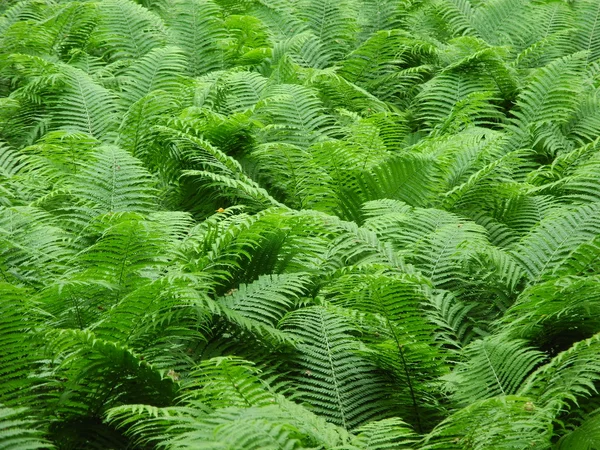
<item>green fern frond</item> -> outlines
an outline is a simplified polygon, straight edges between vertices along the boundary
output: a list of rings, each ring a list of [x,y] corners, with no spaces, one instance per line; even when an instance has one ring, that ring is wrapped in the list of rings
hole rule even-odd
[[[158,90],[174,94],[182,87],[182,79],[186,66],[186,60],[180,49],[173,47],[164,47],[153,49],[134,62],[122,75],[126,81],[123,87],[123,91],[120,96],[124,104],[129,106],[144,97],[148,95],[153,91]]]
[[[90,155],[91,162],[89,161],[81,168],[72,182],[71,192],[79,199],[83,200],[91,210],[96,214],[112,213],[130,211],[148,212],[153,209],[154,198],[153,197],[154,191],[149,185],[151,178],[140,162],[125,151],[115,146],[105,146]]]
[[[595,289],[597,280],[596,276],[584,277],[577,277],[571,275],[553,279],[528,287],[518,298],[514,305],[507,310],[502,320],[505,332],[513,336],[527,339],[543,347],[552,353],[556,353],[563,350],[577,340],[590,336],[598,331],[598,324],[596,320],[595,305],[598,294]]]
[[[429,127],[440,126],[447,129],[449,121],[456,120],[458,115],[466,108],[465,114],[469,122],[475,125],[480,125],[493,122],[501,117],[493,103],[500,95],[492,79],[477,74],[444,72],[421,86],[422,90],[416,97],[414,101],[417,106],[417,116]]]
[[[275,391],[261,378],[260,370],[247,361],[232,357],[220,357],[202,361],[189,375],[189,382],[182,387],[184,392],[180,400],[187,404],[199,401],[213,409],[229,407],[236,407],[243,408],[273,405],[276,401]]]
[[[356,20],[357,15],[355,3],[351,1],[334,2],[330,0],[317,1],[311,0],[300,0],[296,6],[297,14],[300,19],[306,21],[309,29],[312,30],[316,38],[322,45],[322,53],[326,55],[330,63],[340,60],[346,54],[353,43],[352,41],[357,27]]]
[[[485,450],[489,449],[508,450],[519,448],[533,448],[537,449],[548,448],[547,444],[550,434],[550,418],[545,410],[537,408],[531,398],[515,396],[502,396],[476,402],[456,412],[442,422],[430,433],[426,436],[424,444],[420,448],[424,450],[462,450],[467,448],[474,450]]]
[[[459,363],[451,375],[444,377],[448,383],[447,387],[452,393],[453,398],[460,404],[467,405],[489,398],[516,394],[520,389],[526,377],[543,361],[544,357],[542,352],[526,347],[526,341],[520,340],[514,340],[510,341],[501,337],[493,337],[475,341],[464,349],[465,362]]]
[[[24,450],[47,449],[57,448],[44,439],[41,432],[37,429],[35,421],[26,418],[28,412],[27,408],[9,408],[2,406],[0,408],[0,436],[2,436],[2,441],[0,444],[0,449],[5,450]]]
[[[66,258],[72,255],[74,249],[69,244],[65,230],[56,226],[54,218],[46,212],[38,208],[17,206],[10,208],[0,208],[0,240],[2,244],[0,252],[0,265],[3,280],[10,283],[30,285],[36,285],[55,276],[59,271]]]
[[[256,119],[267,123],[261,131],[263,142],[283,142],[305,148],[316,142],[327,138],[328,130],[332,126],[330,118],[323,114],[323,106],[313,90],[297,85],[279,85],[269,90],[264,101],[259,104],[256,109]]]
[[[36,305],[30,299],[30,291],[2,282],[0,286],[0,294],[3,300],[0,306],[0,342],[4,350],[0,358],[0,397],[5,413],[10,413],[4,408],[20,406],[28,406],[39,409],[31,410],[32,415],[35,411],[41,412],[39,400],[45,397],[44,393],[35,389],[41,385],[43,380],[40,371],[43,354],[43,341],[37,332],[43,329],[42,323],[43,315],[33,311]],[[8,422],[3,426],[11,426]]]
[[[587,57],[587,61],[596,61],[600,56],[600,26],[598,22],[600,17],[600,6],[592,0],[583,0],[573,4],[575,19],[578,30],[573,39],[577,46],[577,50],[588,52]]]
[[[404,419],[416,425],[416,429],[420,430],[426,427],[426,418],[429,407],[426,403],[426,386],[439,375],[437,362],[443,360],[445,355],[436,348],[434,341],[434,331],[423,310],[425,299],[424,291],[427,286],[426,280],[413,276],[404,277],[375,272],[367,274],[350,274],[340,277],[323,290],[333,304],[357,310],[372,317],[374,334],[381,337],[370,343],[377,354],[371,356],[382,368],[391,372],[395,380],[395,387],[393,396],[399,404],[398,409]]]
[[[429,156],[407,153],[402,155],[391,157],[366,173],[360,178],[359,182],[364,195],[364,201],[380,199],[391,199],[400,200],[414,206],[427,206],[435,196],[439,187],[440,172],[435,160]]]
[[[567,258],[572,251],[582,244],[590,240],[597,235],[600,230],[600,223],[598,223],[598,203],[569,209],[549,216],[540,222],[511,249],[514,257],[523,267],[531,281],[537,281],[549,274]]]
[[[133,351],[124,345],[97,338],[93,332],[86,330],[56,330],[48,334],[49,350],[54,357],[52,371],[59,380],[56,387],[62,394],[48,405],[54,411],[67,417],[91,415],[97,417],[110,407],[125,403],[132,403],[136,399],[159,405],[168,404],[173,401],[176,381],[173,374],[165,370],[159,371]]]
[[[298,353],[296,360],[297,368],[294,378],[300,399],[309,402],[312,411],[325,417],[330,421],[346,428],[354,428],[368,420],[381,417],[384,411],[385,397],[385,383],[374,373],[374,367],[366,360],[354,354],[357,347],[351,338],[352,328],[342,318],[321,305],[298,310],[285,317],[282,322],[282,328],[303,341],[297,345]]]
[[[112,60],[140,58],[154,48],[163,45],[166,40],[166,33],[162,20],[152,12],[130,0],[110,0],[101,2],[99,6],[100,16],[100,23],[94,34],[94,38],[98,40],[107,50]]]
[[[577,53],[567,57],[561,58],[538,70],[530,80],[517,99],[516,108],[512,113],[515,117],[507,127],[513,135],[509,143],[511,149],[517,149],[526,145],[536,127],[544,123],[553,126],[566,123],[575,112],[586,81],[583,76],[585,63],[585,53]]]
[[[278,275],[262,276],[251,284],[246,285],[242,284],[232,292],[218,300],[222,305],[239,313],[248,318],[274,327],[278,322],[291,308],[300,295],[305,292],[310,282],[307,274],[295,273]]]
[[[417,436],[411,428],[401,420],[396,418],[371,422],[358,428],[354,432],[357,436],[352,443],[352,449],[385,450],[391,450],[395,449],[402,450],[408,450],[413,449],[417,441]]]
[[[225,27],[220,17],[221,11],[218,5],[208,0],[196,0],[192,1],[170,1],[165,21],[169,31],[169,40],[184,51],[188,63],[185,68],[187,74],[195,77],[212,71],[222,69],[226,63],[222,42],[227,38]]]
[[[80,70],[66,66],[62,69],[65,75],[65,85],[57,96],[50,111],[54,127],[85,132],[100,139],[107,139],[116,128],[116,116],[117,108],[114,95],[109,91],[96,83],[86,74]]]
[[[435,338],[438,344],[453,351],[459,351],[474,338],[474,325],[470,312],[476,305],[472,303],[464,303],[449,291],[434,291],[428,295],[426,302],[426,309],[425,313],[428,319],[435,327]]]
[[[141,98],[131,105],[123,117],[118,132],[118,138],[116,143],[135,157],[142,159],[151,169],[157,162],[152,156],[152,143],[154,134],[152,129],[159,121],[162,116],[167,114],[175,109],[176,104],[172,94],[158,90],[154,90],[149,94]]]
[[[600,418],[597,411],[586,417],[584,422],[571,432],[560,439],[555,446],[556,450],[592,450],[600,445]]]
[[[599,335],[596,334],[589,338],[575,343],[568,349],[560,353],[547,363],[532,374],[521,389],[522,394],[535,396],[536,402],[555,411],[567,409],[573,404],[577,404],[578,399],[587,397],[595,393],[594,383],[599,379],[600,369],[598,363]]]

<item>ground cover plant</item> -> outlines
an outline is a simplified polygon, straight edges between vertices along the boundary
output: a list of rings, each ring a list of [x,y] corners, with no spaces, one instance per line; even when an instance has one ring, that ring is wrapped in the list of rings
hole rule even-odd
[[[433,450],[600,449],[600,1],[594,0],[257,0],[3,0],[0,11],[0,449],[240,449]]]

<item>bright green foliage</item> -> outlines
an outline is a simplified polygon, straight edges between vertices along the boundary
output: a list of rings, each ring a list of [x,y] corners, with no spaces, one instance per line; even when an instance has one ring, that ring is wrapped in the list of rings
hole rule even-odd
[[[600,14],[598,0],[3,0],[0,11],[0,449],[415,450],[600,450]]]

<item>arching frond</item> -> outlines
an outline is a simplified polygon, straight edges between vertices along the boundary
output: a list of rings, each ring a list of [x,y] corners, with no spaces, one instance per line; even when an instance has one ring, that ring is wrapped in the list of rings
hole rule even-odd
[[[514,246],[512,251],[515,258],[523,267],[531,281],[536,281],[550,273],[580,245],[592,239],[600,231],[597,212],[598,204],[586,205],[564,211],[556,215],[549,216],[543,220],[526,235]]]
[[[41,432],[36,428],[36,422],[27,418],[28,408],[14,408],[0,407],[0,435],[3,436],[0,448],[8,450],[26,450],[49,449],[55,448],[52,444],[44,439]]]
[[[395,418],[391,419],[387,419],[371,422],[353,431],[357,436],[353,443],[356,448],[363,448],[373,450],[390,450],[394,449],[403,450],[413,449],[417,439],[415,434],[409,426],[399,419]]]
[[[184,52],[188,63],[185,68],[188,75],[197,76],[223,68],[226,62],[224,53],[225,51],[223,43],[227,37],[226,31],[220,15],[220,9],[217,4],[209,0],[197,0],[193,1],[170,1],[166,15],[166,24],[169,30],[169,39]]]
[[[96,39],[103,43],[112,60],[127,58],[138,58],[146,54],[152,49],[161,45],[167,40],[163,22],[157,15],[130,0],[110,0],[100,2],[100,22],[95,34]]]
[[[374,367],[366,360],[355,355],[356,345],[349,336],[353,329],[342,318],[321,305],[302,309],[288,315],[283,321],[282,328],[302,340],[298,345],[297,366],[294,379],[300,399],[308,402],[314,412],[324,416],[330,421],[346,428],[353,428],[366,421],[382,415],[385,402],[385,383],[373,372]]]
[[[521,340],[510,341],[499,337],[476,340],[464,349],[465,362],[459,363],[452,374],[446,377],[448,387],[453,393],[453,397],[459,404],[466,405],[488,398],[515,394],[519,391],[524,380],[544,359],[542,352],[526,347],[526,342]]]
[[[92,210],[98,214],[115,212],[136,211],[150,211],[153,206],[153,189],[148,185],[151,178],[139,161],[120,148],[112,146],[106,146],[91,154],[91,163],[87,163],[79,172],[78,176],[73,180],[71,190],[76,197],[86,202]]]
[[[65,74],[65,85],[58,94],[50,112],[54,127],[71,130],[82,131],[100,139],[107,139],[116,128],[116,116],[117,108],[114,95],[104,88],[96,83],[86,74],[80,70],[65,66],[63,70]]]
[[[121,94],[121,99],[128,106],[151,93],[153,91],[158,90],[174,94],[181,88],[182,77],[184,73],[187,62],[180,50],[175,47],[155,48],[139,59],[122,74],[126,81]]]

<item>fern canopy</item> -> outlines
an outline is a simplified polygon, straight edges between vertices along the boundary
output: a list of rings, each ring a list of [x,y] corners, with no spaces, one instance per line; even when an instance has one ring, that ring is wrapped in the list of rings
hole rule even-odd
[[[415,450],[591,450],[600,448],[600,1],[591,0],[0,0],[0,449]]]

